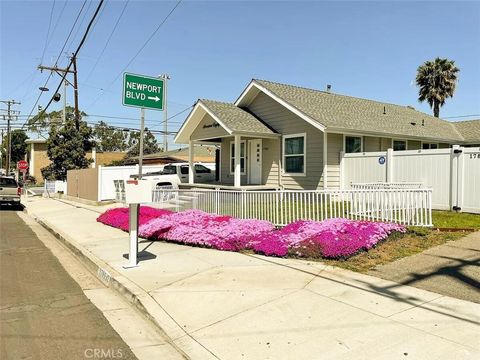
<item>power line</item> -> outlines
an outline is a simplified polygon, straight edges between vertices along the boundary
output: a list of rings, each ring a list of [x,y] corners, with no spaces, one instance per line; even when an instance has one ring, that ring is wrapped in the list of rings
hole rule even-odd
[[[456,118],[462,118],[469,117],[480,116],[480,114],[472,114],[468,115],[463,115],[455,116],[443,117],[443,119]]]
[[[68,36],[64,43],[64,44],[55,62],[55,66],[57,66],[58,62],[65,47],[81,14],[85,5],[87,0],[84,0],[84,2],[77,16],[73,25],[72,26]],[[38,104],[39,101],[43,93],[43,91],[41,91],[31,110],[27,119],[28,122],[28,120],[32,114]],[[50,79],[52,75],[52,73],[50,73],[43,87],[47,87],[48,82]],[[61,84],[60,84],[54,94],[58,92],[58,88],[59,89]],[[49,103],[50,104],[53,99],[53,95],[52,98]],[[62,82],[64,79],[63,77]],[[71,61],[70,64],[72,63]]]
[[[92,1],[88,2],[88,5],[85,11],[81,21],[78,26],[73,37],[72,36],[72,40],[69,45],[66,52],[67,54],[70,53],[70,49],[72,45],[75,41],[80,30],[81,29],[87,15],[89,10],[92,3]]]
[[[62,78],[49,102],[48,103],[39,115],[44,114],[53,101],[55,95],[59,90],[64,81],[66,76],[70,69],[70,68],[75,61],[77,55],[81,49],[85,42],[93,23],[99,12],[105,0],[100,0],[100,1],[93,16],[90,21],[77,49],[70,60],[69,64],[66,69],[66,70],[63,74]],[[24,127],[28,120],[24,123]],[[31,112],[29,116],[30,118]],[[32,111],[33,113],[33,108]]]
[[[55,32],[65,9],[68,2],[69,1],[65,1],[64,4],[64,5],[61,10],[58,17],[53,29],[51,33],[52,35],[52,37],[50,37],[49,36],[48,41],[46,45],[46,48],[48,48],[48,46],[53,37],[53,34],[55,34]]]
[[[143,50],[155,35],[173,13],[183,0],[179,0],[176,4],[165,17],[160,23],[139,49],[136,53],[129,61],[127,64],[109,84],[106,89],[109,90],[110,88],[118,79],[123,73],[131,64],[138,56]],[[98,96],[90,105],[89,107],[92,106],[103,96],[104,92]]]
[[[53,0],[52,6],[50,14],[49,22],[46,39],[45,38],[45,43],[41,59],[40,63],[41,62],[42,64],[46,50],[49,37],[53,14],[55,6],[56,0]]]
[[[108,46],[113,35],[116,30],[121,19],[126,9],[129,2],[129,0],[127,0],[125,3],[123,8],[118,18],[117,19],[115,24],[108,38],[106,43],[103,48],[94,65],[90,71],[86,79],[87,82],[96,68],[100,60],[103,56],[105,51]]]
[[[168,14],[163,20],[149,37],[140,48],[134,56],[127,64],[119,74],[114,80],[113,82],[115,82],[130,65],[132,63],[151,40],[168,19],[173,13],[183,0],[179,0],[176,4],[171,10]]]
[[[55,62],[54,66],[56,66],[58,65],[58,61],[65,48],[70,37],[79,19],[87,0],[84,0],[84,1],[80,10],[70,31],[58,56],[56,61]]]

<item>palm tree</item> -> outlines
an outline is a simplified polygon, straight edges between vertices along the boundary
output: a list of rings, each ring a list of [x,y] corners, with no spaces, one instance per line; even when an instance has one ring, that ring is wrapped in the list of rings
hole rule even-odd
[[[454,61],[446,59],[437,58],[433,61],[427,61],[417,68],[416,84],[419,88],[419,97],[418,99],[420,102],[427,101],[433,110],[434,117],[439,117],[440,107],[444,105],[446,99],[453,96],[456,87],[457,79],[457,74],[460,70],[455,65]]]

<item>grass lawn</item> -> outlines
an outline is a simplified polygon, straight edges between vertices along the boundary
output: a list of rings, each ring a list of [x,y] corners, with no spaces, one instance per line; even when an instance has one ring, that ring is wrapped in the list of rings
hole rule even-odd
[[[409,232],[405,234],[396,234],[392,235],[385,241],[367,252],[362,252],[345,260],[339,260],[317,259],[329,265],[336,266],[358,272],[365,273],[372,269],[378,265],[386,264],[402,258],[416,254],[435,246],[441,245],[449,241],[457,240],[465,236],[466,232],[446,232],[428,231],[425,235],[421,235],[414,232]]]
[[[433,210],[432,213],[433,223],[435,228],[450,228],[473,229],[480,229],[480,214],[458,213],[451,211],[441,211]]]

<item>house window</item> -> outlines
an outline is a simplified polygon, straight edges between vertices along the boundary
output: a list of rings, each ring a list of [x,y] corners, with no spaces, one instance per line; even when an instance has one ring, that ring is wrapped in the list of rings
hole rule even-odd
[[[393,150],[396,151],[407,150],[407,142],[404,140],[393,140]]]
[[[283,151],[284,171],[286,174],[299,175],[305,175],[305,152],[306,134],[296,134],[294,135],[290,135],[284,136],[283,141]]]
[[[362,139],[361,137],[351,136],[345,136],[345,152],[348,153],[358,153],[362,151]]]
[[[422,149],[438,149],[438,144],[436,143],[423,143],[422,145]]]
[[[245,176],[245,141],[241,141],[240,154],[240,162],[241,174]],[[230,173],[234,175],[235,165],[235,143],[232,141],[230,144],[230,152],[231,164]]]

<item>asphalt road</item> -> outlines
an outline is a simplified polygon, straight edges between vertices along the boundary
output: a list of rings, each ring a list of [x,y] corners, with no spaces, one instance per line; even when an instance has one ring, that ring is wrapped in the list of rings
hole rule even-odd
[[[33,359],[63,360],[78,359],[136,359],[130,349],[113,329],[101,312],[91,303],[77,283],[72,279],[53,255],[13,210],[7,208],[0,211],[0,360]]]

